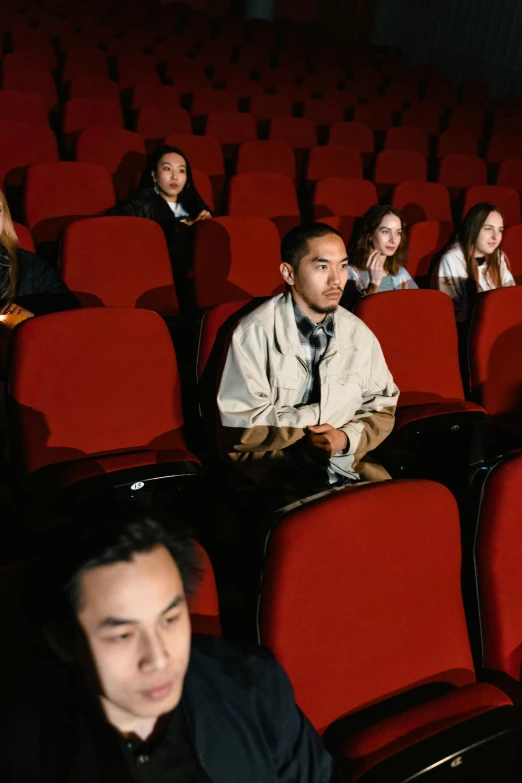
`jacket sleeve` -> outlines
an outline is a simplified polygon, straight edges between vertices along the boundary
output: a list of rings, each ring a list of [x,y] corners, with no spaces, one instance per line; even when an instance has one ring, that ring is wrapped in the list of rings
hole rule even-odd
[[[236,329],[232,338],[223,370],[217,398],[221,427],[222,448],[227,452],[269,452],[283,449],[303,437],[305,427],[319,423],[319,404],[314,404],[295,407],[290,406],[276,407],[271,401],[271,388],[268,373],[268,352],[265,335],[245,333],[242,329]]]
[[[391,432],[394,426],[395,412],[399,395],[399,391],[386,364],[382,350],[378,341],[374,336],[373,341],[371,375],[366,381],[363,387],[363,399],[361,407],[356,413],[352,421],[340,428],[348,436],[349,446],[346,454],[354,456],[354,463],[361,459],[366,453],[376,448]]]
[[[15,303],[36,315],[40,315],[72,309],[76,309],[81,306],[79,300],[67,287],[53,267],[41,258],[34,256],[30,271],[31,292],[15,296]]]
[[[145,218],[149,217],[141,201],[137,200],[132,200],[118,205],[105,213],[108,216],[146,217]]]
[[[274,686],[271,690],[272,694],[270,714],[266,716],[266,722],[272,722],[275,746],[274,750],[278,779],[282,783],[341,783],[342,777],[332,758],[326,750],[323,742],[307,718],[295,703],[293,689],[281,666],[275,661]]]

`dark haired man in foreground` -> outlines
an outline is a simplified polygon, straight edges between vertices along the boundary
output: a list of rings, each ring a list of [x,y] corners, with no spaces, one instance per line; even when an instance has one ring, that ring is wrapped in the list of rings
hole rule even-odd
[[[244,317],[235,328],[222,374],[218,396],[221,448],[243,473],[255,481],[269,482],[274,479],[300,487],[308,494],[318,489],[352,482],[362,477],[372,481],[390,477],[385,470],[364,460],[365,455],[377,447],[391,431],[399,392],[388,369],[377,339],[362,321],[338,305],[348,277],[348,261],[345,244],[337,231],[321,222],[295,227],[283,239],[281,249],[281,274],[287,286],[287,292],[272,298]]]
[[[46,672],[30,673],[14,692],[13,709],[4,709],[5,725],[0,727],[0,780],[4,783],[119,783],[123,780],[150,783],[269,783],[279,781],[306,783],[337,783],[340,778],[313,727],[295,705],[290,683],[270,652],[259,648],[246,651],[215,637],[192,637],[187,598],[197,582],[197,563],[191,540],[167,531],[153,516],[132,509],[108,510],[78,536],[66,535],[53,562],[46,562],[47,584],[41,583],[46,634],[64,662]]]

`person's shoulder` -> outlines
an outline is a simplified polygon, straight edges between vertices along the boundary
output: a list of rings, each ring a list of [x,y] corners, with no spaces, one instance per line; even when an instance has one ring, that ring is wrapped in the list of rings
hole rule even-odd
[[[42,270],[49,268],[49,264],[33,252],[18,247],[17,254],[17,262],[19,270],[23,273],[28,274],[35,274]]]
[[[465,261],[464,254],[460,245],[458,242],[456,242],[444,251],[441,257],[440,263],[439,267],[445,265],[465,266]]]
[[[233,642],[216,637],[197,635],[193,635],[192,642],[190,669],[195,676],[203,676],[212,680],[217,685],[220,681],[229,684],[233,682],[239,687],[249,689],[263,687],[264,682],[277,676],[281,670],[276,658],[269,649],[256,645],[238,642]]]
[[[284,295],[280,295],[267,299],[241,318],[236,325],[234,332],[240,338],[249,336],[258,329],[269,329],[274,325],[276,307]]]
[[[352,339],[371,336],[374,337],[373,333],[365,323],[355,314],[343,307],[338,307],[337,312],[338,321],[343,331],[349,331],[352,336]]]

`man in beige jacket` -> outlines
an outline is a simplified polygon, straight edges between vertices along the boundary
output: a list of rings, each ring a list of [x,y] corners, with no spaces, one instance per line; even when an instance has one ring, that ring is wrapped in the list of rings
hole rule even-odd
[[[218,391],[221,451],[254,481],[291,483],[308,494],[328,486],[351,483],[361,478],[377,480],[390,477],[383,468],[362,458],[381,443],[392,430],[399,392],[388,369],[377,339],[364,323],[338,304],[348,277],[348,260],[344,243],[339,233],[325,224],[314,223],[292,229],[283,239],[281,273],[287,285],[286,293],[271,298],[241,320],[233,332]]]

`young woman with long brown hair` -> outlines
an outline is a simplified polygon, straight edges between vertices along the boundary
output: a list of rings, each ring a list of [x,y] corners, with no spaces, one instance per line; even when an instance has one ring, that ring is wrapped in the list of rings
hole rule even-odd
[[[499,208],[489,203],[478,203],[471,208],[466,215],[457,236],[457,240],[443,255],[434,273],[433,286],[446,293],[453,299],[456,319],[460,323],[466,320],[470,304],[477,293],[502,287],[514,286],[515,282],[509,268],[508,260],[500,248],[504,227],[503,215]]]
[[[407,249],[407,240],[404,221],[399,211],[387,205],[374,205],[364,216],[360,233],[353,248],[349,253],[349,283],[346,288],[347,294],[344,303],[347,307],[346,299],[352,297],[354,285],[359,296],[388,290],[409,289],[418,287],[405,268]]]

